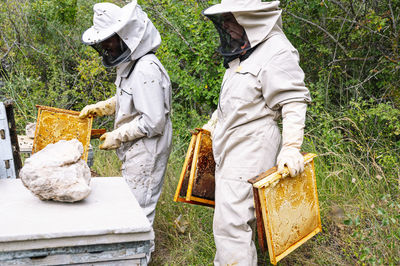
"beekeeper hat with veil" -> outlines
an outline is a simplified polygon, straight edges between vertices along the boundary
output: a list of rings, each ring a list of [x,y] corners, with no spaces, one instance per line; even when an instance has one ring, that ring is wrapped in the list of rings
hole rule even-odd
[[[279,8],[279,1],[263,2],[259,0],[222,0],[220,4],[216,4],[202,11],[202,14],[209,18],[213,23],[219,33],[220,41],[219,53],[225,57],[231,57],[241,54],[245,51],[253,49],[259,44],[267,39],[268,35],[274,27],[282,28],[281,15],[281,11]],[[236,23],[242,30],[240,34],[236,28],[236,36],[234,33],[231,25]]]
[[[137,59],[151,51],[155,52],[161,43],[161,38],[159,33],[140,6],[138,5],[136,0],[135,0],[121,7],[111,3],[98,3],[93,6],[94,15],[93,16],[93,25],[82,34],[82,42],[93,47],[102,57],[103,66],[112,67],[128,61]],[[116,53],[112,53],[109,49],[104,48],[101,42],[117,37],[119,42]]]

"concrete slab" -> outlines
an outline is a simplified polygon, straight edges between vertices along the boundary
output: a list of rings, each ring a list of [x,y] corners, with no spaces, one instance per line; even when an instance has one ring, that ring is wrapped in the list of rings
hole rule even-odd
[[[50,201],[41,201],[23,186],[20,179],[0,179],[0,252],[18,250],[25,250],[71,246],[143,241],[154,239],[154,234],[150,224],[126,183],[122,177],[93,177],[90,184],[92,191],[88,198],[80,202],[72,203],[66,203]]]

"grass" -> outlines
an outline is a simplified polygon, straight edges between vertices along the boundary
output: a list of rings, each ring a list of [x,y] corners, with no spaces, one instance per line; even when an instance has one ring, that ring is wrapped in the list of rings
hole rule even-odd
[[[105,177],[120,176],[121,176],[121,162],[114,151],[109,152],[111,151],[100,150],[98,147],[101,142],[97,139],[93,140],[91,140],[91,146],[92,144],[94,154],[95,154],[94,158],[93,165],[91,168],[97,175]]]
[[[398,176],[388,173],[383,177],[371,175],[373,166],[361,164],[363,158],[358,158],[350,151],[343,151],[330,149],[326,151],[314,144],[308,137],[302,149],[319,154],[315,161],[322,225],[323,231],[297,249],[282,260],[279,265],[400,265],[400,213]],[[173,202],[173,198],[189,141],[187,137],[175,136],[173,150],[170,157],[162,193],[157,208],[157,212],[154,227],[156,238],[156,250],[153,255],[151,265],[212,265],[215,252],[212,229],[213,208]],[[92,143],[95,148],[95,157],[92,169],[102,176],[113,176],[120,175],[120,163],[114,152],[105,152],[97,149],[96,143]],[[270,265],[268,254],[263,254],[259,251],[259,265]]]

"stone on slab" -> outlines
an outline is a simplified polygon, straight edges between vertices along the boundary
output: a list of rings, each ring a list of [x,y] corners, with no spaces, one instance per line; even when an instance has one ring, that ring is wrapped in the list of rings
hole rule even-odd
[[[79,201],[85,198],[90,194],[91,190],[89,186],[91,176],[90,169],[84,160],[81,159],[83,151],[83,145],[78,139],[67,140],[61,140],[56,143],[47,145],[45,148],[33,154],[30,158],[26,159],[24,165],[21,170],[19,175],[25,187],[42,200],[51,200],[65,202],[74,202]]]

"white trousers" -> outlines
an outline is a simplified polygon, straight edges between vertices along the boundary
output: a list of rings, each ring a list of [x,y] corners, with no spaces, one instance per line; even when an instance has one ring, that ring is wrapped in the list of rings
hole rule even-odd
[[[170,152],[170,146],[163,153],[159,154],[154,153],[155,150],[145,145],[145,139],[140,139],[134,143],[125,154],[122,166],[122,174],[125,180],[128,184],[131,190],[148,219],[151,225],[153,226],[155,216],[156,206],[161,193],[164,180],[165,173]],[[154,241],[151,241],[150,253],[154,251],[155,245]]]
[[[253,232],[252,227],[255,221],[254,210],[254,203],[252,189],[252,185],[245,180],[236,180],[220,178],[216,178],[216,189],[215,208],[213,224],[214,239],[217,249],[214,261],[214,265],[218,266],[233,265],[242,266],[257,265],[257,253],[253,238]]]
[[[281,141],[279,129],[276,124],[272,123],[269,127],[262,128],[266,132],[260,137],[252,137],[240,138],[235,142],[231,138],[231,143],[239,143],[234,145],[242,145],[249,150],[239,150],[233,145],[227,148],[221,157],[214,156],[219,164],[217,164],[215,175],[215,207],[213,225],[214,240],[216,247],[216,254],[214,260],[214,265],[257,266],[257,251],[254,241],[256,220],[255,215],[253,192],[253,186],[246,180],[250,179],[274,166]],[[246,139],[247,143],[242,143],[238,140]]]

